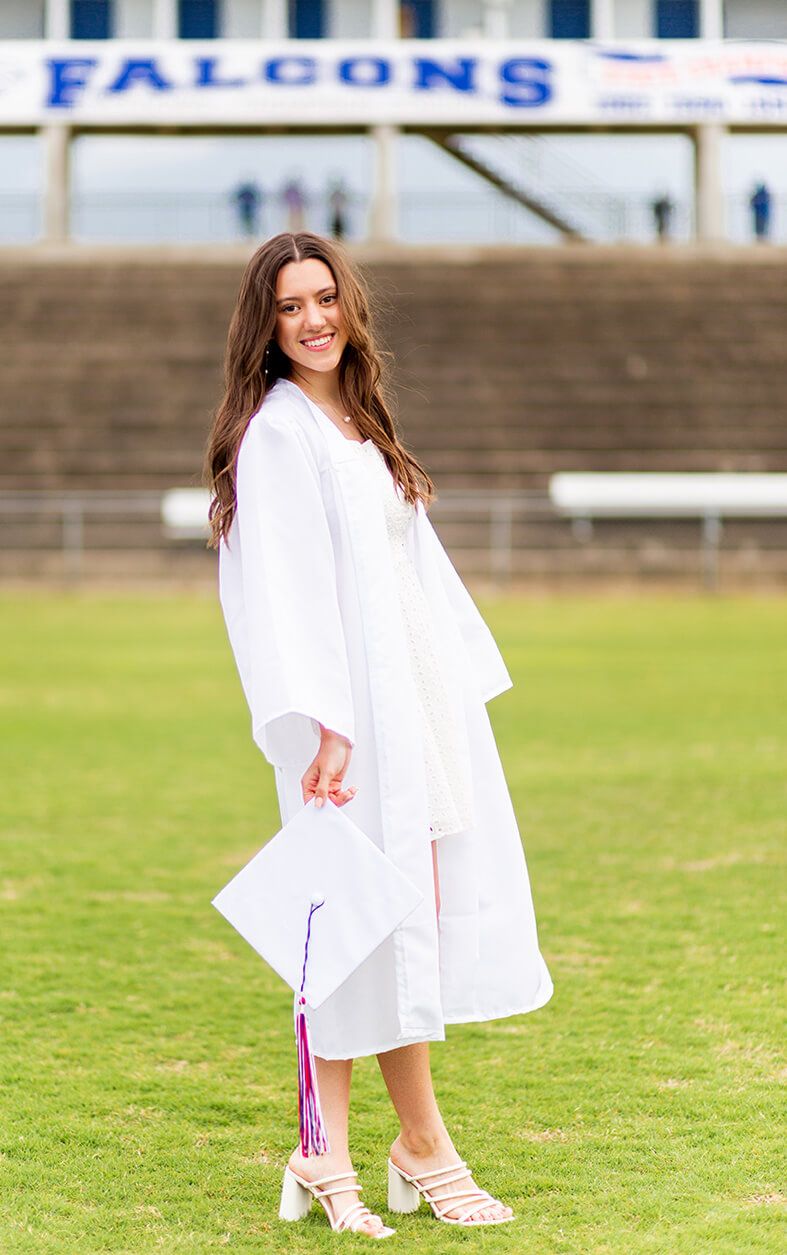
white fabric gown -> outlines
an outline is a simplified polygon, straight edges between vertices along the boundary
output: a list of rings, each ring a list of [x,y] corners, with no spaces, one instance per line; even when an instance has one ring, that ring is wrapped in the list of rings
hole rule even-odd
[[[389,535],[382,481],[369,462],[380,455],[348,437],[292,383],[281,380],[271,389],[244,434],[237,461],[237,509],[228,538],[219,548],[219,592],[228,633],[251,716],[253,738],[275,770],[282,824],[303,806],[300,779],[319,748],[318,722],[346,736],[354,747],[345,782],[359,791],[344,810],[422,892],[424,901],[310,1018],[315,1053],[324,1058],[351,1058],[445,1037],[445,1024],[485,1020],[534,1010],[549,1000],[553,986],[539,949],[533,904],[520,836],[485,703],[512,684],[492,636],[446,554],[420,502],[402,535],[409,564],[407,579],[417,576],[422,610],[439,645],[437,661],[443,680],[441,710],[448,704],[454,751],[439,760],[460,763],[466,791],[451,796],[471,825],[441,837],[437,845],[441,898],[439,924],[435,912],[430,824],[436,799],[428,784],[428,733],[409,636],[414,599],[401,597],[402,562]]]
[[[471,828],[474,822],[472,804],[468,787],[471,771],[465,741],[456,725],[439,665],[439,647],[428,604],[407,548],[407,539],[415,511],[396,486],[384,456],[371,439],[362,443],[363,452],[368,455],[369,473],[377,479],[381,496],[421,718],[426,779],[429,802],[429,831],[431,840]]]

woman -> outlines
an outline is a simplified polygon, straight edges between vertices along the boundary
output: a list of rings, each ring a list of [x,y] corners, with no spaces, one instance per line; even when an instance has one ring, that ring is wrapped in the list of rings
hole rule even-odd
[[[512,1220],[512,1210],[478,1187],[455,1150],[436,1103],[430,1073],[429,1042],[445,1039],[445,1024],[491,1019],[533,1010],[548,1001],[553,989],[539,947],[522,845],[485,704],[512,684],[498,649],[427,519],[433,482],[401,442],[384,397],[366,292],[338,246],[309,233],[276,235],[254,254],[244,274],[228,337],[225,396],[217,411],[206,454],[206,479],[212,491],[212,543],[219,549],[220,601],[251,716],[253,738],[274,769],[283,824],[310,799],[348,807],[347,813],[422,892],[424,902],[310,1017],[320,1096],[331,1151],[312,1159],[294,1151],[286,1170],[281,1214],[293,1219],[318,1196],[332,1225],[383,1238],[393,1232],[360,1203],[349,1152],[348,1115],[352,1059],[375,1053],[402,1127],[389,1157],[389,1207],[411,1211],[423,1196],[442,1220],[470,1226]]]

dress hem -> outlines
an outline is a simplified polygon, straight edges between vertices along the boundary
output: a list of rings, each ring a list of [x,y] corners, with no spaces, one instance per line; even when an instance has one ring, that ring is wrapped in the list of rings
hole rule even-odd
[[[518,1006],[510,1009],[443,1017],[443,1026],[486,1022],[529,1013],[539,1009],[549,1002],[554,992],[554,987],[550,981],[547,992],[540,991],[535,1000],[524,1006]],[[447,1038],[444,1030],[431,1033],[398,1039],[389,1043],[357,1051],[352,1054],[323,1054],[315,1045],[314,1052],[317,1057],[331,1061],[361,1058],[391,1051],[409,1045],[418,1044],[422,1042],[443,1041]]]

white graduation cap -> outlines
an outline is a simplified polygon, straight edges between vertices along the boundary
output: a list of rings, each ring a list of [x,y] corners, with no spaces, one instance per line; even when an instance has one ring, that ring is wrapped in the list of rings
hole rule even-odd
[[[305,1009],[319,1007],[422,901],[422,894],[356,825],[329,799],[317,809],[312,798],[214,897],[211,903],[295,992],[296,1032],[299,1067],[299,1109],[302,1152],[319,1154],[328,1149],[323,1130]]]

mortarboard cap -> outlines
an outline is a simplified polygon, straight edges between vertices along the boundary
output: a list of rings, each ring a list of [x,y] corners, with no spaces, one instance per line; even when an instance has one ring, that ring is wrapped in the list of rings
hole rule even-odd
[[[319,1007],[422,901],[422,894],[341,809],[329,800],[317,809],[312,798],[213,898],[211,903],[295,992],[295,1023],[299,1070],[299,1121],[303,1154],[319,1154],[328,1149],[323,1129],[305,1009]]]

